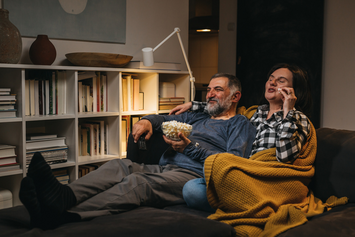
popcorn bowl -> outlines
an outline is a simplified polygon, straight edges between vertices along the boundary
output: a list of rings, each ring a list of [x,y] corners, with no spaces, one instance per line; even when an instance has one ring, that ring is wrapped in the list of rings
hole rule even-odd
[[[180,141],[180,138],[178,136],[179,132],[180,132],[186,137],[188,137],[190,134],[192,130],[192,125],[191,125],[173,120],[174,121],[171,121],[163,122],[161,126],[163,132],[166,137],[172,140],[179,141]]]

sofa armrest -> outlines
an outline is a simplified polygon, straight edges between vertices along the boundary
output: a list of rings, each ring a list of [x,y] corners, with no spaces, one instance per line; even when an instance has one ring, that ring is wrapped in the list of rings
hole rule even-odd
[[[158,164],[161,156],[169,146],[166,144],[163,138],[162,133],[156,132],[154,132],[150,139],[147,142],[146,140],[147,150],[140,150],[138,147],[138,143],[134,143],[133,137],[131,133],[128,138],[127,147],[127,158],[137,163],[154,164]]]

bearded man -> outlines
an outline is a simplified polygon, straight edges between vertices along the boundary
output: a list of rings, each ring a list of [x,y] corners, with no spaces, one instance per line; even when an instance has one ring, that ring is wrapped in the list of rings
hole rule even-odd
[[[164,136],[165,142],[171,146],[162,156],[158,165],[148,165],[135,163],[128,159],[114,159],[103,165],[98,169],[67,185],[61,185],[52,174],[50,167],[39,153],[35,154],[30,163],[27,176],[22,181],[20,191],[20,199],[26,207],[30,214],[32,227],[38,227],[44,229],[50,229],[67,222],[79,221],[98,216],[115,214],[140,206],[162,207],[174,204],[184,203],[182,192],[184,184],[189,180],[203,177],[203,167],[205,159],[210,155],[227,152],[244,157],[248,157],[255,137],[255,129],[246,117],[236,114],[237,104],[241,97],[241,88],[240,81],[234,76],[223,72],[213,75],[210,81],[206,98],[208,102],[207,110],[209,114],[198,112],[189,112],[177,115],[147,115],[134,125],[132,133],[135,143],[144,134],[147,141],[155,131],[161,132],[161,124],[166,121],[176,121],[190,124],[194,127],[188,138],[179,132],[180,141],[171,140]]]

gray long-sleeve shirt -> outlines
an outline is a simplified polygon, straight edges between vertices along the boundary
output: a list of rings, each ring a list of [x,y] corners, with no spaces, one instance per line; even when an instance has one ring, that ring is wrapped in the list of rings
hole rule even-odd
[[[193,171],[203,176],[203,165],[206,158],[212,154],[223,153],[231,153],[243,157],[248,157],[251,151],[252,144],[255,138],[256,130],[245,116],[237,115],[227,120],[223,120],[211,119],[208,114],[196,112],[189,112],[178,115],[149,115],[142,118],[144,119],[148,119],[152,124],[154,130],[161,131],[161,126],[162,122],[175,120],[179,122],[189,123],[193,126],[192,132],[188,138],[192,141],[184,150],[182,154],[171,149],[168,149],[162,156],[159,163],[160,165],[173,164]],[[195,146],[197,142],[199,145]]]

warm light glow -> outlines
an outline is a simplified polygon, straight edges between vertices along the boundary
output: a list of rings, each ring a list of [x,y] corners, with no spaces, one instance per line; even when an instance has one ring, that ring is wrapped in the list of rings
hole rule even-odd
[[[212,30],[208,29],[199,29],[201,30],[196,30],[196,32],[210,32]]]

